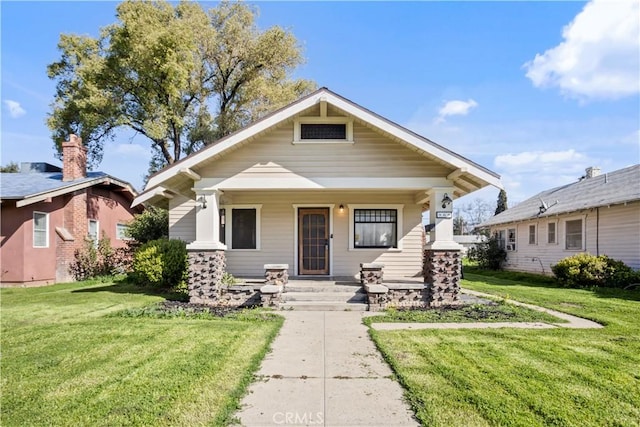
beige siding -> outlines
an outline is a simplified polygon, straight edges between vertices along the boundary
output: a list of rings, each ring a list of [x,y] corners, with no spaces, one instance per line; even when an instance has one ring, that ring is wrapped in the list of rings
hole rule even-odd
[[[363,262],[381,262],[385,264],[385,274],[387,278],[419,275],[421,270],[421,208],[413,203],[412,194],[370,193],[323,193],[275,192],[267,194],[263,193],[238,192],[231,194],[225,194],[225,198],[232,201],[234,205],[261,204],[261,250],[227,250],[227,269],[236,276],[260,276],[264,274],[263,265],[267,263],[289,263],[293,275],[298,273],[293,271],[296,261],[294,229],[295,231],[296,212],[293,205],[303,205],[318,206],[333,204],[335,209],[329,214],[333,216],[333,268],[330,274],[336,276],[356,276],[359,271],[359,264]],[[349,250],[349,214],[346,208],[348,204],[403,204],[403,229],[401,235],[403,248],[399,250],[383,250],[357,249]],[[345,206],[345,211],[341,214],[338,209],[341,203]]]
[[[338,143],[292,144],[293,136],[293,124],[291,123],[240,147],[217,161],[197,170],[201,176],[212,177],[245,177],[276,176],[285,178],[289,175],[296,175],[308,177],[439,177],[446,176],[450,170],[404,146],[385,137],[362,125],[354,123],[354,144]]]
[[[195,240],[196,231],[195,212],[195,201],[179,195],[169,200],[169,237],[173,239],[179,239],[187,242],[191,242]]]
[[[538,219],[513,225],[504,225],[492,228],[492,232],[502,229],[516,228],[517,247],[515,251],[509,251],[505,269],[551,274],[551,266],[566,257],[585,251],[592,254],[603,254],[622,261],[636,269],[640,269],[640,202],[636,202],[625,205],[608,206],[560,216],[556,218],[548,218]],[[583,251],[565,249],[565,221],[576,219],[583,219]],[[547,244],[548,226],[549,222],[556,222],[556,244]],[[529,225],[537,225],[537,241],[534,245],[529,244]]]

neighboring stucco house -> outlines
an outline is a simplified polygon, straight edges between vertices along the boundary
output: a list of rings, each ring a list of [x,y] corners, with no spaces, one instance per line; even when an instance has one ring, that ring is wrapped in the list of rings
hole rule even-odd
[[[74,280],[68,269],[74,259],[75,250],[82,247],[86,237],[96,240],[105,236],[110,238],[112,247],[125,246],[124,230],[134,214],[142,212],[142,207],[130,208],[131,203],[137,192],[127,183],[101,172],[86,172],[86,151],[78,137],[72,135],[69,142],[63,143],[63,168],[45,163],[22,163],[20,173],[0,173],[0,212],[1,220],[0,265],[1,269],[0,280],[2,286],[34,286]]]
[[[544,191],[484,222],[482,227],[490,227],[491,234],[497,234],[507,252],[506,269],[551,274],[551,266],[562,259],[580,252],[586,252],[596,255],[605,255],[624,262],[633,268],[640,269],[640,165],[636,165],[602,175],[599,168],[587,168],[585,176],[577,182]]]
[[[287,264],[292,276],[356,276],[362,263],[383,263],[385,277],[421,276],[423,267],[422,236],[422,211],[431,206],[431,222],[435,223],[427,250],[460,250],[453,238],[451,200],[490,185],[500,188],[499,175],[326,89],[322,88],[162,170],[150,178],[146,188],[133,202],[169,207],[169,236],[189,242],[188,251],[212,254],[235,276],[262,276],[265,263]]]

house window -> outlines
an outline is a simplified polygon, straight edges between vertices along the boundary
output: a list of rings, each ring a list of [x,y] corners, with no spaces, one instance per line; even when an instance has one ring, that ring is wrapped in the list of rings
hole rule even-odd
[[[566,235],[565,246],[567,250],[582,250],[583,246],[582,239],[582,219],[566,221],[565,226],[566,231]]]
[[[346,130],[346,123],[331,124],[323,123],[303,123],[300,125],[301,139],[304,140],[346,140],[347,133]]]
[[[554,222],[550,222],[549,224],[548,222],[547,235],[547,242],[550,244],[554,244],[557,242],[556,239],[556,223]]]
[[[499,230],[496,234],[499,247],[504,250],[506,247],[506,231],[504,230]]]
[[[536,225],[529,225],[529,236],[528,241],[529,245],[535,245],[536,243],[536,239],[537,235],[536,230]]]
[[[517,229],[513,228],[507,230],[507,241],[506,250],[509,251],[515,251],[516,249],[516,230]]]
[[[116,226],[116,239],[119,240],[130,240],[131,238],[127,236],[127,233],[128,225],[123,223],[117,223]]]
[[[97,247],[99,238],[98,235],[99,225],[97,220],[89,219],[88,222],[88,238],[93,241],[95,246]]]
[[[33,247],[37,247],[44,248],[48,247],[48,214],[39,212],[33,212]]]
[[[346,117],[331,117],[302,117],[294,121],[294,135],[293,144],[322,143],[353,143],[353,121]]]
[[[260,217],[261,205],[228,205],[220,209],[220,239],[221,243],[229,245],[229,249],[240,250],[255,250],[260,249]]]
[[[398,213],[396,209],[354,209],[354,248],[397,248],[397,223]]]

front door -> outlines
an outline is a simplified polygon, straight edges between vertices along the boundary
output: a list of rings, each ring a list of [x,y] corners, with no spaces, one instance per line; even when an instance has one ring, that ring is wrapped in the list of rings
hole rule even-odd
[[[324,275],[329,274],[329,208],[300,208],[298,214],[298,226],[299,234],[298,238],[299,258],[299,274],[304,275]]]

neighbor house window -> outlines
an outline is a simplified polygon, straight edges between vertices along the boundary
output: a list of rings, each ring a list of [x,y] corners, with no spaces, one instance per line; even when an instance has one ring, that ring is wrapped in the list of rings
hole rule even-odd
[[[550,222],[549,224],[548,222],[547,235],[547,242],[550,244],[554,244],[557,242],[556,237],[556,223],[554,222]]]
[[[99,224],[97,220],[89,219],[88,222],[88,238],[93,241],[95,246],[97,247],[99,238],[98,236],[99,232]]]
[[[48,247],[48,214],[39,212],[33,212],[33,247],[39,247],[44,248]]]
[[[504,230],[500,230],[496,233],[498,245],[501,249],[505,249],[506,247],[506,231]]]
[[[397,248],[397,236],[398,212],[394,209],[354,209],[354,247],[359,248]]]
[[[116,239],[119,240],[130,240],[130,237],[127,236],[127,233],[128,225],[123,223],[117,223],[116,226]]]
[[[567,250],[582,250],[583,246],[582,229],[582,219],[566,221],[565,224],[566,235],[565,242],[565,246]]]
[[[512,229],[508,229],[507,232],[507,241],[506,250],[509,251],[515,251],[516,249],[516,229],[514,228]]]
[[[228,245],[230,249],[236,249],[253,250],[260,249],[260,215],[261,205],[228,205],[220,210],[220,242]]]
[[[535,245],[536,243],[536,234],[537,236],[536,229],[536,225],[529,225],[528,241],[529,245]]]

